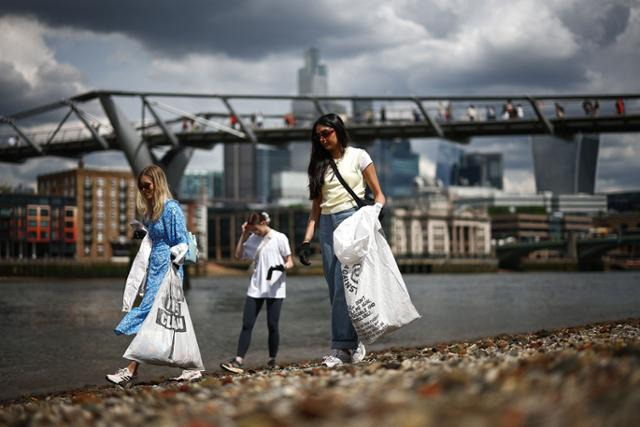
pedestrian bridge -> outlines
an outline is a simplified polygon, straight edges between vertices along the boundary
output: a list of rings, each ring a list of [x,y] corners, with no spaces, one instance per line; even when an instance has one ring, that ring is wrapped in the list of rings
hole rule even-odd
[[[534,242],[507,244],[496,247],[496,256],[499,261],[499,267],[504,268],[517,269],[522,258],[530,253],[541,250],[555,250],[563,252],[570,258],[577,260],[581,270],[585,270],[592,269],[601,263],[601,257],[609,251],[617,247],[632,244],[640,244],[640,234],[634,234],[630,235],[620,235],[586,239],[563,239]]]
[[[252,95],[111,91],[93,91],[60,101],[0,117],[0,161],[17,163],[40,156],[58,156],[76,158],[88,153],[109,150],[120,150],[124,152],[135,174],[151,163],[160,164],[171,171],[170,182],[178,182],[195,149],[210,149],[217,144],[234,143],[257,143],[277,145],[310,140],[310,125],[318,116],[327,112],[338,112],[344,117],[353,140],[364,143],[380,138],[442,138],[466,144],[474,137],[545,134],[567,136],[579,133],[640,132],[640,94],[584,94],[549,96],[336,96]]]

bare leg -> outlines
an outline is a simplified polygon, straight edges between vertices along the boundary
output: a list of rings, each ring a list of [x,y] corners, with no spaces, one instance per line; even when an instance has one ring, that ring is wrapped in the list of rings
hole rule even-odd
[[[137,371],[139,364],[138,362],[134,361],[132,361],[128,366],[128,370],[130,371],[132,375],[135,375]]]

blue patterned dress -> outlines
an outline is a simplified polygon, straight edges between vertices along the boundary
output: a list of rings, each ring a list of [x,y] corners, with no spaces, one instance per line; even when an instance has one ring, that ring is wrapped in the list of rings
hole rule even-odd
[[[180,243],[187,243],[185,219],[181,208],[178,202],[172,199],[166,201],[161,217],[155,222],[144,222],[150,237],[152,244],[148,265],[144,296],[139,306],[132,309],[122,319],[115,329],[115,335],[125,334],[129,335],[136,334],[150,311],[161,283],[171,262],[170,255],[170,248]],[[183,276],[182,266],[178,272],[181,280]]]

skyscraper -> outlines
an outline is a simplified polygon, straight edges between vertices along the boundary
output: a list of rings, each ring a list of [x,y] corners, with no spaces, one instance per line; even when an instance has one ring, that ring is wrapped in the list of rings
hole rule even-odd
[[[320,63],[319,56],[320,58],[319,49],[317,48],[310,48],[305,51],[304,58],[304,66],[298,70],[298,95],[327,95],[328,91],[327,72],[326,65]]]
[[[271,195],[274,184],[273,180],[274,175],[289,169],[290,161],[290,153],[288,149],[283,147],[267,146],[257,146],[256,153],[256,183],[257,195],[260,202],[264,203],[268,203],[272,201]]]
[[[180,182],[180,191],[179,195],[181,200],[197,200],[201,195],[203,188],[206,195],[209,200],[217,198],[223,197],[222,187],[223,179],[223,173],[216,171],[197,170],[195,171],[189,171],[185,172]]]
[[[438,153],[436,171],[436,178],[443,187],[454,186],[490,187],[498,189],[503,189],[503,174],[502,153],[467,153],[462,149],[450,143],[441,143],[438,148]]]
[[[393,197],[404,197],[412,195],[414,191],[414,178],[419,176],[419,155],[411,151],[411,145],[409,139],[398,139],[394,140],[386,139],[378,139],[367,149],[375,165],[378,177],[381,187],[386,195]]]
[[[230,143],[225,145],[224,150],[224,195],[226,199],[238,201],[251,202],[256,201],[257,195],[255,173],[256,158],[255,153],[255,145],[248,143]]]
[[[439,143],[438,150],[436,168],[436,179],[440,186],[446,187],[458,184],[459,171],[464,153],[462,149],[450,143]]]
[[[545,135],[532,137],[532,147],[536,187],[537,191],[550,191],[555,194],[594,193],[599,143],[599,134],[577,134],[566,138],[557,136]]]
[[[287,148],[243,143],[234,143],[225,145],[224,156],[224,178],[225,198],[243,203],[253,202],[266,203],[270,202],[273,174],[290,169],[290,160],[291,154]]]
[[[503,178],[502,153],[465,153],[462,158],[462,162],[460,167],[457,185],[471,186],[488,187],[499,189],[503,189]]]

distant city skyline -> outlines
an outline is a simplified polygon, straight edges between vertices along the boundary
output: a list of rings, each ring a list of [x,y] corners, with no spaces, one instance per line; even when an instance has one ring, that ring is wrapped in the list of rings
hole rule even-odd
[[[167,2],[120,4],[116,10],[108,3],[85,4],[72,0],[57,8],[44,1],[21,2],[6,0],[0,13],[0,115],[6,115],[94,89],[150,90],[228,93],[295,94],[296,78],[306,50],[316,46],[329,72],[327,82],[330,94],[357,95],[450,95],[640,92],[638,45],[640,38],[640,3],[629,0],[569,0],[565,2],[528,0],[507,3],[490,0],[469,3],[461,0],[437,1],[354,0],[340,9],[340,19],[327,19],[327,11],[337,10],[332,0],[320,0],[311,4],[274,0],[268,8],[256,0],[235,4],[219,2],[192,2],[191,7]],[[634,133],[602,135],[595,191],[631,190],[640,188],[640,136]],[[467,147],[476,152],[503,152],[505,191],[535,191],[530,138],[515,138],[477,138]],[[0,185],[34,184],[36,174],[74,167],[77,162],[58,158],[35,159],[20,165],[0,164]],[[438,140],[412,140],[412,148],[420,154],[420,173],[434,177]],[[209,151],[197,150],[188,169],[222,169],[222,147]],[[121,153],[109,152],[84,156],[86,165],[127,167]]]

